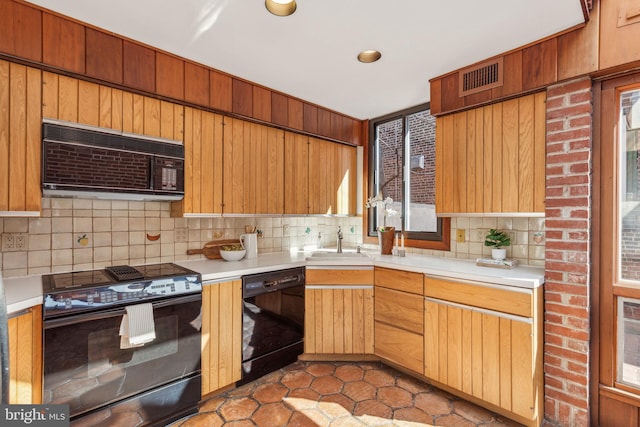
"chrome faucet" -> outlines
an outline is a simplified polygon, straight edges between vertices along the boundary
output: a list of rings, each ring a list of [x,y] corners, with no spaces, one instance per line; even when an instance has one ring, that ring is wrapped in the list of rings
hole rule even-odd
[[[337,237],[337,253],[342,253],[342,242],[343,236],[340,225],[338,228]]]

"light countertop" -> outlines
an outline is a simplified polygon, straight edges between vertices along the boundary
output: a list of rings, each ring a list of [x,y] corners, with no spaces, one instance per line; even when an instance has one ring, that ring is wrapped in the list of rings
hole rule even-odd
[[[314,268],[323,268],[352,266],[376,266],[422,273],[437,276],[445,276],[452,279],[471,280],[532,289],[544,285],[544,269],[540,267],[523,266],[507,269],[477,266],[474,260],[466,260],[409,254],[405,257],[368,253],[368,257],[355,259],[346,258],[337,260],[333,258],[317,260],[307,260],[310,252],[278,252],[261,254],[256,258],[230,262],[222,260],[209,260],[205,259],[181,261],[175,261],[174,263],[198,272],[202,275],[203,282],[217,282],[239,278],[244,275],[303,266]],[[16,313],[42,303],[43,297],[41,275],[2,279],[5,287],[8,313]]]

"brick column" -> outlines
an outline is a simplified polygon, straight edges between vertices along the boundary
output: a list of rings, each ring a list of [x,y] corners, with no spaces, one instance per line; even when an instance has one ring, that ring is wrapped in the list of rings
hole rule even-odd
[[[589,368],[590,314],[589,309],[592,173],[592,100],[591,79],[584,78],[549,87],[547,91],[546,118],[546,241],[545,264],[544,364],[545,382],[545,418],[548,424],[570,426],[589,425]]]

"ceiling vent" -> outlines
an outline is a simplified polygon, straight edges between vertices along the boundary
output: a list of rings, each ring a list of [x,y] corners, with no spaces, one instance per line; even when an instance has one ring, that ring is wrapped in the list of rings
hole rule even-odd
[[[497,87],[502,86],[503,82],[503,60],[501,56],[500,58],[494,59],[463,69],[459,73],[459,96],[462,97],[467,95]]]

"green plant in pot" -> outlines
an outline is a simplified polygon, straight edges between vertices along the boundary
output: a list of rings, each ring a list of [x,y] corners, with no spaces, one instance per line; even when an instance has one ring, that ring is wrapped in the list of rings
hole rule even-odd
[[[506,249],[503,248],[510,246],[511,242],[510,237],[506,232],[496,229],[490,229],[488,233],[485,237],[484,245],[492,248],[492,258],[496,260],[502,260],[506,258]]]

